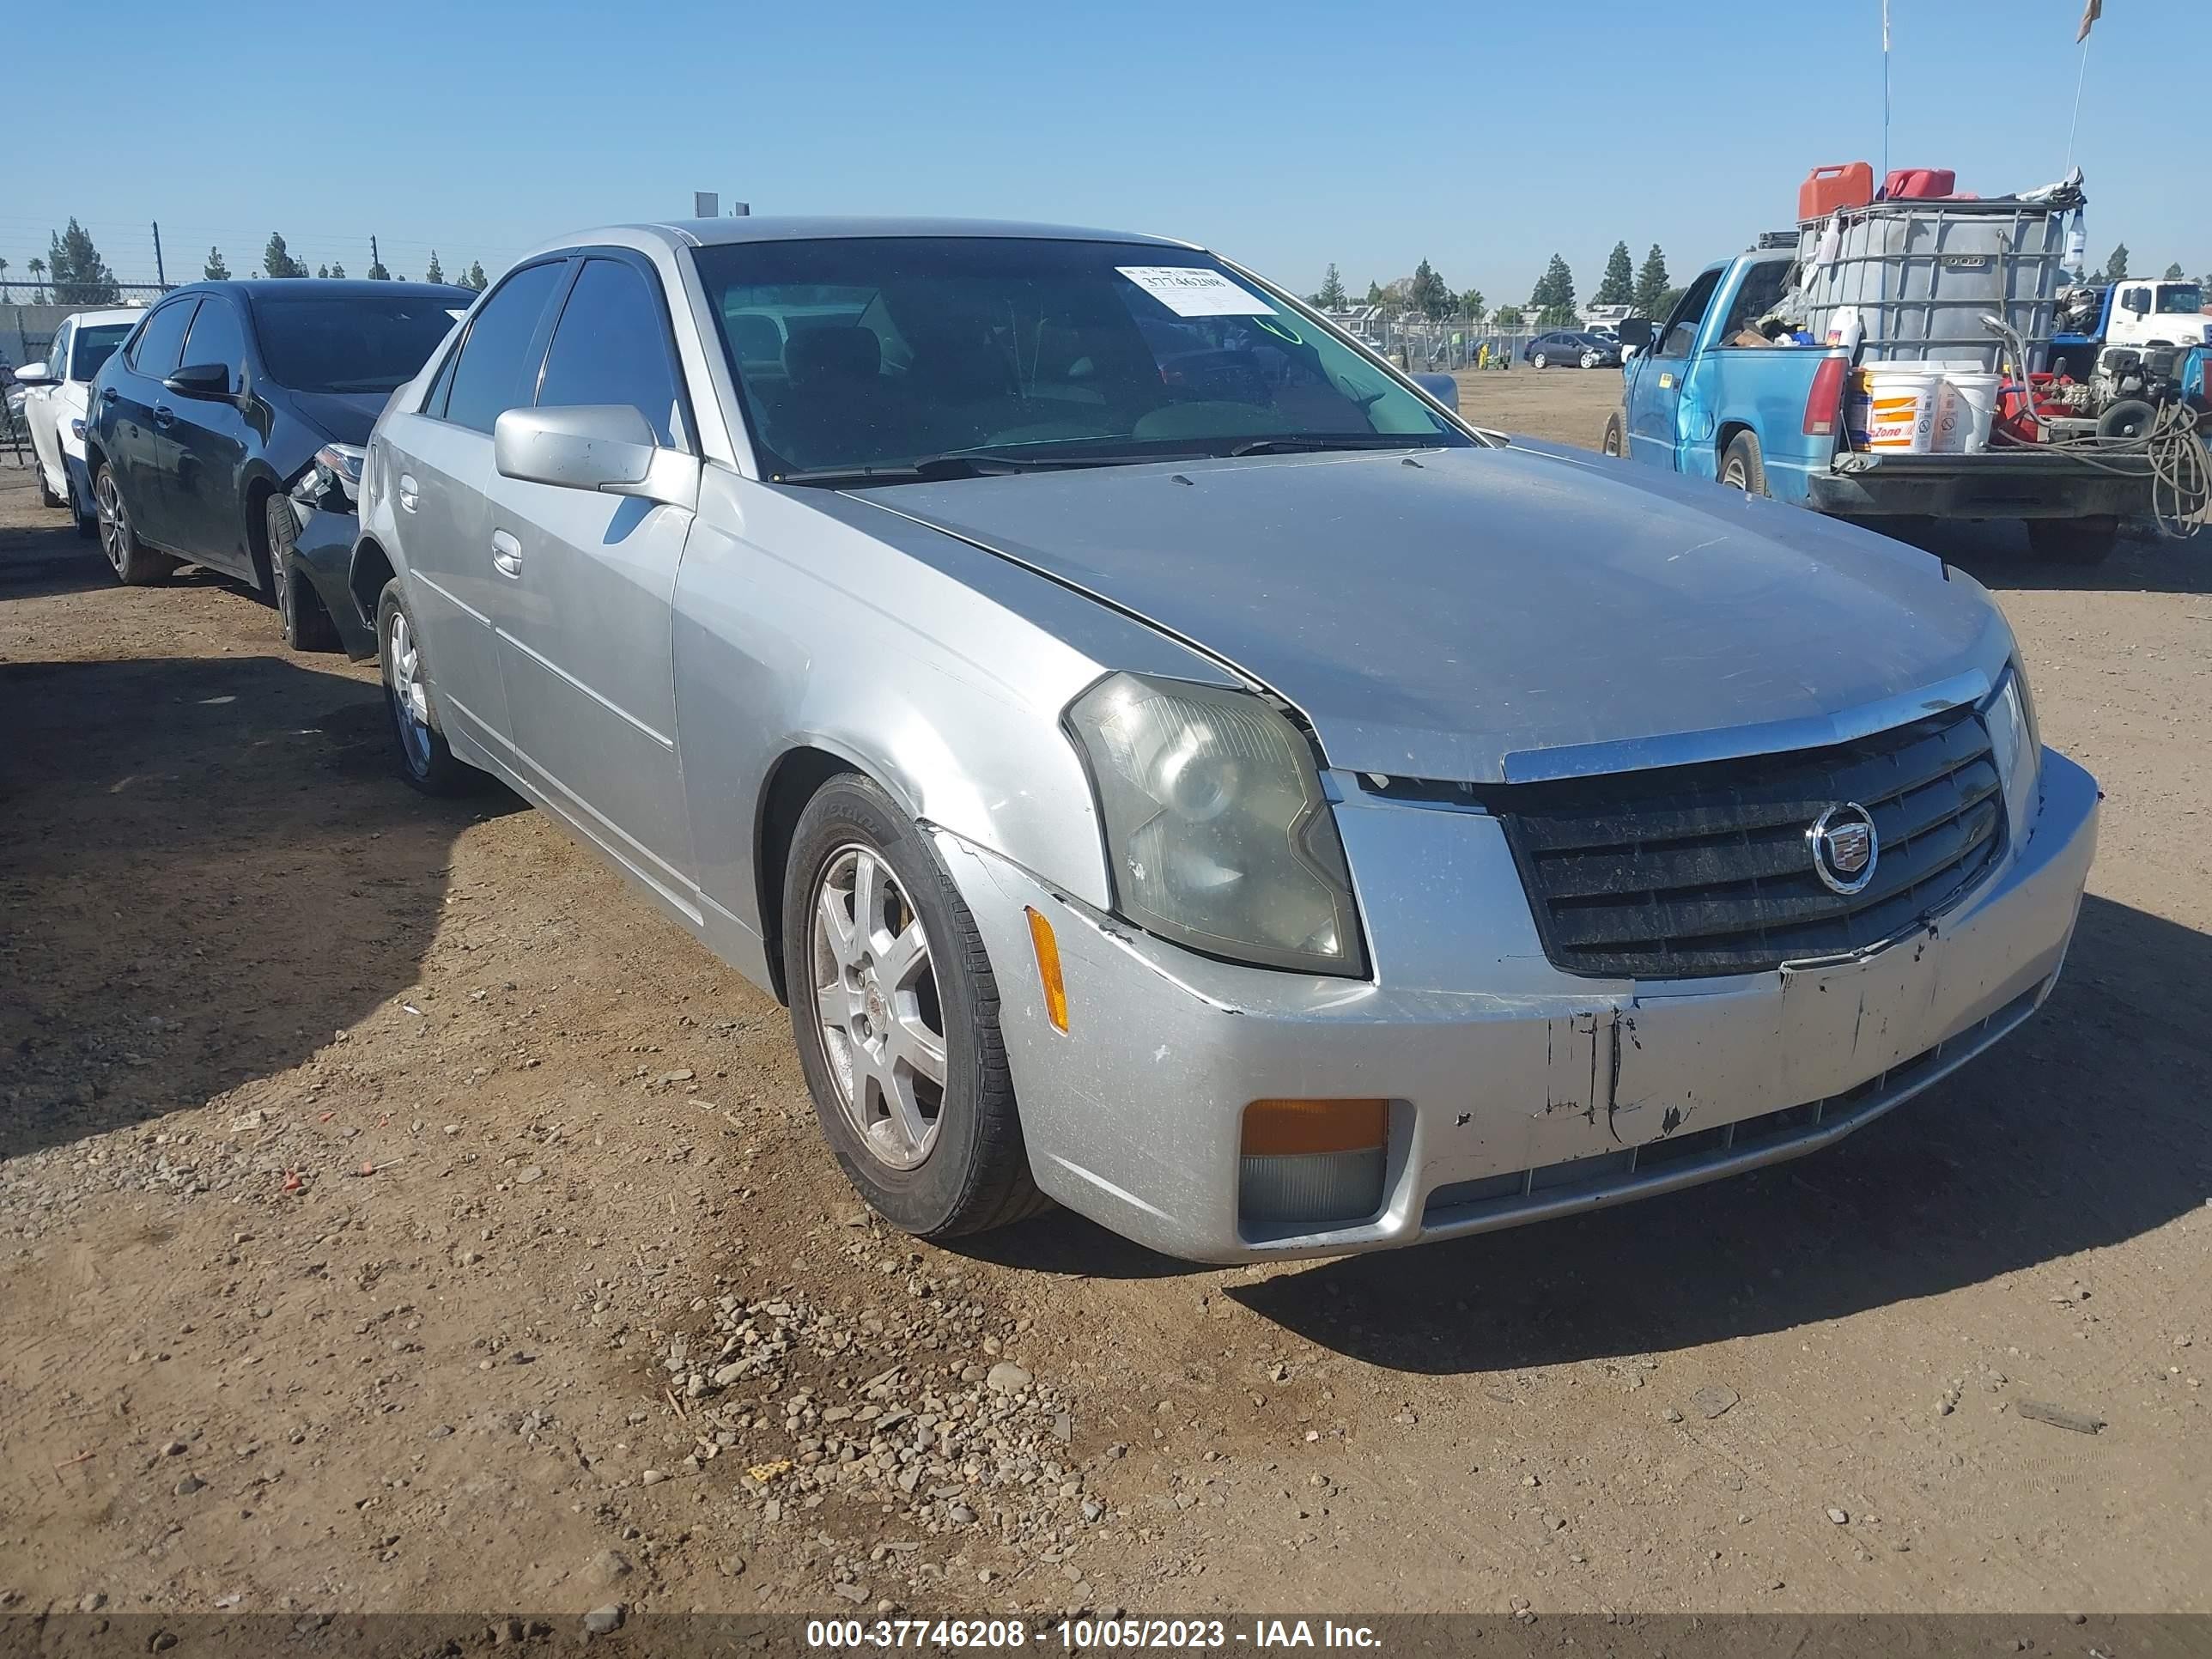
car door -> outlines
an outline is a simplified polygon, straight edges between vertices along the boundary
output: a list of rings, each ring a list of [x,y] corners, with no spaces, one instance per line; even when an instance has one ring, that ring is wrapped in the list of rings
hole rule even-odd
[[[671,608],[678,562],[695,515],[680,507],[494,476],[489,539],[501,585],[495,611],[514,742],[526,766],[646,875],[664,884],[690,885],[692,849],[676,748]],[[690,419],[659,276],[644,258],[610,249],[585,258],[560,308],[535,400],[539,407],[622,404],[641,410],[663,447],[690,450]]]
[[[388,415],[380,430],[384,475],[394,501],[410,603],[442,714],[503,761],[514,759],[493,618],[496,601],[486,495],[493,474],[491,434],[500,412],[531,404],[550,329],[551,305],[569,271],[569,261],[559,257],[525,266],[507,276],[475,312],[418,410]]]
[[[1702,272],[1688,289],[1647,353],[1639,353],[1628,393],[1628,440],[1632,457],[1674,471],[1678,465],[1678,424],[1684,380],[1703,319],[1725,270],[1725,266]]]
[[[50,486],[59,487],[64,478],[59,424],[68,417],[59,383],[52,386],[25,387],[21,408],[24,422],[28,428],[36,461]],[[74,324],[66,319],[59,327],[46,356],[47,370],[58,383],[66,380]]]
[[[256,574],[243,498],[244,467],[255,438],[238,400],[245,385],[246,340],[243,323],[234,302],[220,292],[204,296],[182,349],[180,367],[222,366],[226,372],[225,397],[172,397],[173,416],[167,431],[177,452],[167,477],[170,520],[177,550],[252,580]]]
[[[177,543],[167,478],[176,462],[173,397],[161,383],[179,365],[184,342],[201,296],[188,293],[161,304],[149,314],[116,374],[109,374],[100,393],[101,408],[94,413],[108,439],[106,453],[134,531],[141,538],[167,549]]]

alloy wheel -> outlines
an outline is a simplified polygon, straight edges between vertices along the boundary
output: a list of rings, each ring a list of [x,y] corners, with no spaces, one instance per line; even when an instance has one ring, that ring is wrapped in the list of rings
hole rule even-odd
[[[420,655],[404,611],[393,614],[386,643],[386,682],[398,734],[409,763],[417,775],[427,774],[431,758],[431,735],[426,687],[422,678]]]
[[[119,578],[124,574],[129,560],[130,532],[127,514],[114,480],[112,469],[103,469],[94,488],[101,550]]]
[[[948,1042],[930,940],[922,921],[889,865],[874,850],[854,842],[840,848],[824,865],[811,903],[812,986],[819,1036],[842,1115],[872,1157],[892,1170],[912,1170],[927,1159],[938,1139],[947,1072]]]

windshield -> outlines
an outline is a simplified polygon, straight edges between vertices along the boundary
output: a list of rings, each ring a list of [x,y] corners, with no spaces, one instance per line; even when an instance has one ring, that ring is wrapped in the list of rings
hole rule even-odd
[[[439,295],[318,295],[304,283],[305,294],[253,296],[257,329],[266,370],[277,384],[299,392],[392,392],[413,376],[453,325],[451,297]]]
[[[767,471],[800,482],[842,482],[840,475],[970,457],[976,470],[1044,465],[1079,465],[1273,448],[1468,447],[1474,441],[1385,372],[1286,302],[1273,299],[1202,254],[1166,247],[1071,240],[944,237],[764,241],[699,248],[694,255]]]
[[[80,326],[76,334],[67,379],[89,382],[129,334],[134,324],[122,323]]]
[[[2160,314],[2194,314],[2203,309],[2203,292],[2199,285],[2192,283],[2163,285],[2157,292],[2155,305]]]

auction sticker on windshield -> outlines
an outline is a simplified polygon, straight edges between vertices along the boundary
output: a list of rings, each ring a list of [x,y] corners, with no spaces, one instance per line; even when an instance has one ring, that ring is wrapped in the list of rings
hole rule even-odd
[[[1273,314],[1273,307],[1216,270],[1187,267],[1115,267],[1120,273],[1163,302],[1181,317]]]

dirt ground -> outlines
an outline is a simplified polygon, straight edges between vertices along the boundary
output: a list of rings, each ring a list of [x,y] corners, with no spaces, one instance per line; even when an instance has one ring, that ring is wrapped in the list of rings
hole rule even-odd
[[[148,1610],[1067,1609],[2204,1610],[2212,1607],[2212,1440],[2201,1382],[2212,1343],[2212,1040],[2196,1006],[2212,980],[2212,552],[2142,545],[2087,576],[2051,577],[1996,533],[1948,550],[1997,590],[2025,644],[2046,738],[2094,769],[2108,793],[2103,843],[2066,980],[2041,1018],[1958,1077],[1826,1154],[1673,1199],[1395,1256],[1247,1270],[1187,1268],[1062,1213],[951,1251],[917,1245],[868,1221],[817,1139],[782,1013],[511,797],[428,804],[395,781],[371,672],[281,650],[271,611],[208,576],[126,590],[9,470],[0,472],[0,1596],[13,1608]],[[1592,445],[1619,382],[1607,373],[1469,376],[1474,419]],[[2022,1413],[2027,1401],[2104,1421],[2090,1434]]]

